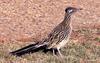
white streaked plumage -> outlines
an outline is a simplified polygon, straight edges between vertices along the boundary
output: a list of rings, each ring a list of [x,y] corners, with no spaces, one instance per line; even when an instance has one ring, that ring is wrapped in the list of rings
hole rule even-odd
[[[60,49],[66,45],[66,43],[68,43],[71,33],[72,29],[71,21],[70,18],[71,20],[71,15],[77,11],[77,10],[81,10],[82,9],[78,9],[73,7],[69,7],[65,9],[65,15],[64,19],[60,24],[55,27],[45,40],[39,42],[35,44],[31,44],[31,45],[25,47],[15,51],[11,52],[11,54],[15,55],[20,56],[29,52],[33,52],[40,48],[42,48],[43,50],[46,49],[44,50],[51,49],[53,50],[53,54],[55,54],[55,50],[62,56],[60,52]]]

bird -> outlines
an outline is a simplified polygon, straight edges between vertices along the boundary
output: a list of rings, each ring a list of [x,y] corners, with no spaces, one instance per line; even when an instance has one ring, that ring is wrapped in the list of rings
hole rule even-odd
[[[72,25],[71,16],[75,13],[80,10],[82,10],[82,8],[68,7],[65,9],[65,15],[63,21],[54,28],[50,33],[51,34],[47,34],[49,35],[43,40],[35,43],[36,44],[31,44],[27,46],[17,50],[10,52],[10,54],[18,56],[21,56],[27,53],[33,52],[32,53],[37,51],[40,50],[46,51],[51,50],[53,51],[51,52],[55,55],[57,52],[61,57],[62,55],[60,51],[60,49],[64,47],[69,41],[70,36],[72,31]]]

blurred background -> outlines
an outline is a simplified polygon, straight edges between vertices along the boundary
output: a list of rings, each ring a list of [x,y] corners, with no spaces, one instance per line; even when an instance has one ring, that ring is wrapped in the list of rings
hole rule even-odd
[[[100,63],[100,0],[0,0],[0,63]],[[70,40],[66,45],[65,47],[61,49],[61,52],[64,56],[63,60],[60,59],[62,58],[54,57],[51,52],[51,54],[46,54],[42,52],[38,52],[33,54],[28,54],[21,57],[18,57],[12,56],[8,53],[28,45],[29,44],[42,40],[47,37],[47,36],[51,31],[51,30],[59,24],[64,18],[64,11],[66,7],[70,7],[68,6],[79,8],[83,8],[83,10],[76,13],[72,16],[72,23],[73,29]]]
[[[95,27],[100,29],[100,0],[0,0],[0,42],[4,42],[15,41],[21,40],[23,42],[30,41],[34,41],[41,40],[47,36],[53,28],[57,25],[63,20],[64,16],[64,11],[66,7],[70,6],[78,8],[83,8],[83,10],[79,12],[72,16],[72,19],[74,30],[77,29],[85,27],[86,28],[91,28],[95,29]]]

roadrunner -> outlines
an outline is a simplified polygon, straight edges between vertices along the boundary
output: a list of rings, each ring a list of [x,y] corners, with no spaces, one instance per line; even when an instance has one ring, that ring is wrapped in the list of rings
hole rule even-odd
[[[40,50],[46,50],[44,51],[49,50],[51,49],[53,52],[53,54],[57,54],[55,53],[58,52],[58,54],[62,56],[61,52],[60,51],[61,48],[64,47],[69,40],[69,38],[71,34],[72,28],[71,24],[71,20],[69,19],[71,19],[71,15],[75,13],[77,11],[82,9],[78,8],[80,9],[72,7],[67,7],[65,10],[65,15],[64,19],[60,24],[56,26],[48,36],[49,37],[45,38],[46,39],[39,42],[35,43],[37,44],[32,44],[17,50],[12,52],[9,52],[13,55],[20,56],[30,52],[34,52]]]

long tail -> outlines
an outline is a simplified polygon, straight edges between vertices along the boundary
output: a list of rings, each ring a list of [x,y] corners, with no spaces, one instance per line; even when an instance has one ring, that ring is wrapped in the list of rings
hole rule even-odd
[[[32,53],[36,52],[40,50],[42,50],[46,48],[46,44],[44,43],[45,44],[41,44],[35,43],[37,44],[32,44],[22,48],[15,51],[10,52],[10,54],[18,56],[21,56],[28,53]]]

